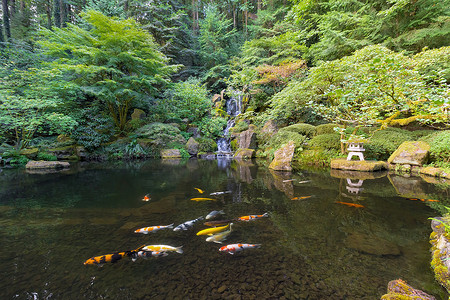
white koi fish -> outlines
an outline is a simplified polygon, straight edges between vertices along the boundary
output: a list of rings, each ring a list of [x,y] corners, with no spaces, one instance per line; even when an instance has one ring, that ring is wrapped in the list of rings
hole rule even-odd
[[[299,181],[298,183],[302,184],[311,182],[311,180],[307,180],[303,181]]]
[[[220,214],[225,214],[225,212],[223,210],[219,211],[213,210],[215,211],[211,211],[206,217],[206,220],[212,219],[219,215]]]
[[[221,195],[229,193],[232,193],[232,191],[225,191],[221,192],[215,192],[209,194],[211,195]]]
[[[229,230],[215,234],[215,235],[210,236],[207,238],[206,239],[207,242],[213,242],[217,243],[222,244],[222,240],[223,241],[230,235],[232,231],[230,225],[230,230]]]
[[[194,224],[199,221],[204,219],[202,215],[201,217],[198,218],[193,220],[187,221],[177,226],[172,230],[174,231],[187,230],[193,227]]]
[[[145,227],[135,230],[135,233],[138,233],[147,234],[151,232],[155,232],[162,229],[168,229],[173,228],[173,224],[174,226],[173,222],[172,224],[164,226],[155,226]]]
[[[173,251],[178,253],[182,255],[183,251],[181,248],[184,246],[175,247],[166,245],[148,245],[144,247],[143,246],[142,250],[147,251],[164,252],[169,251]]]
[[[219,249],[219,251],[224,252],[226,252],[233,255],[234,254],[237,252],[239,252],[245,249],[258,248],[262,247],[261,246],[260,244],[242,244],[238,243],[240,244],[231,244],[224,246]]]

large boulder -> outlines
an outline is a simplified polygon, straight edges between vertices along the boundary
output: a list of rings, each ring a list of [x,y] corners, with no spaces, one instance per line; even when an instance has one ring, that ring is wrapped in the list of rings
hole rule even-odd
[[[422,291],[414,288],[406,283],[404,280],[399,279],[397,280],[393,280],[388,283],[388,287],[387,291],[388,293],[382,296],[380,300],[397,300],[401,299],[420,300],[433,300],[437,299],[433,296],[429,295]]]
[[[274,158],[270,165],[269,166],[270,169],[281,171],[292,171],[292,167],[291,162],[292,162],[295,148],[295,145],[294,141],[289,141],[286,145],[279,149],[274,153]]]
[[[144,120],[146,116],[145,112],[143,110],[139,109],[134,109],[133,113],[131,115],[132,120]]]
[[[20,152],[20,154],[25,156],[29,159],[36,159],[39,152],[39,149],[37,148],[33,148],[29,149],[22,149]]]
[[[335,159],[331,161],[331,169],[349,170],[369,172],[383,170],[387,169],[387,165],[385,162],[379,161],[361,161],[357,160],[353,161],[348,161],[344,158],[340,158],[342,159]]]
[[[182,157],[179,149],[164,149],[162,150],[161,151],[161,157],[164,159],[180,158]]]
[[[69,168],[70,166],[71,165],[67,162],[55,161],[30,161],[25,165],[26,169],[58,169]]]
[[[427,160],[429,156],[430,145],[422,141],[406,141],[401,144],[393,154],[389,157],[388,162],[390,164],[405,164],[418,166],[422,166]]]
[[[257,147],[257,142],[256,137],[255,126],[251,125],[248,130],[246,130],[240,133],[237,138],[238,148],[241,149],[256,149]]]
[[[187,151],[191,156],[195,156],[198,154],[199,150],[199,143],[192,137],[190,137],[185,146],[185,147]]]
[[[250,159],[254,157],[255,157],[255,150],[253,149],[240,149],[234,154],[233,158],[240,160],[245,159]]]

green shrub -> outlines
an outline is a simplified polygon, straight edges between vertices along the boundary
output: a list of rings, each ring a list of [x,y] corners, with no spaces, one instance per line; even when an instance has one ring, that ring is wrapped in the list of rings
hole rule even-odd
[[[294,141],[296,150],[301,152],[302,148],[304,141],[305,143],[306,137],[298,133],[290,131],[280,131],[274,135],[272,139],[269,140],[268,147],[266,148],[271,148],[275,150],[279,149],[290,141]]]
[[[52,161],[57,161],[57,157],[56,156],[49,153],[43,152],[39,152],[37,155],[37,160]]]
[[[199,143],[199,152],[213,152],[217,150],[217,146],[216,142],[213,139],[202,137],[199,138],[195,140]]]
[[[430,144],[430,153],[431,161],[437,161],[450,162],[450,130],[446,130],[444,131],[439,131],[432,134],[424,137],[422,140]]]
[[[233,133],[239,133],[248,129],[249,127],[248,123],[243,120],[239,120],[235,126],[230,129],[230,132]]]
[[[225,128],[227,124],[227,120],[225,118],[221,117],[214,117],[212,118],[208,116],[202,119],[198,127],[201,134],[205,137],[209,138],[216,139],[222,136],[223,134],[224,128]]]
[[[331,163],[331,160],[335,158],[340,156],[340,152],[336,150],[331,149],[327,150],[313,149],[315,150],[305,150],[295,155],[294,160],[297,164],[301,165],[325,167],[329,167]]]
[[[318,135],[314,137],[307,143],[309,149],[325,150],[340,150],[340,135],[336,133],[328,133],[330,134],[326,134]]]
[[[387,128],[387,129],[376,131],[370,139],[368,143],[363,146],[366,150],[365,154],[365,158],[368,159],[387,160],[392,153],[404,142],[414,140],[411,134],[409,131],[397,128]]]
[[[333,124],[329,123],[330,124],[323,124],[316,126],[316,130],[315,134],[316,136],[324,134],[330,134],[335,133],[337,132],[333,129],[336,127],[341,127],[337,124]]]
[[[304,123],[298,123],[300,124],[296,124],[285,127],[280,129],[279,131],[286,132],[293,132],[310,138],[311,137],[315,134],[316,130],[316,127],[312,125]]]
[[[417,130],[415,131],[411,131],[410,133],[412,137],[413,140],[421,140],[425,138],[431,134],[435,133],[435,131],[433,130]]]
[[[144,126],[135,131],[135,136],[142,139],[146,139],[149,143],[148,144],[149,148],[158,149],[166,148],[168,144],[173,142],[178,143],[184,145],[186,142],[185,138],[181,135],[181,131],[176,127],[172,125],[168,124],[158,123],[152,123]]]

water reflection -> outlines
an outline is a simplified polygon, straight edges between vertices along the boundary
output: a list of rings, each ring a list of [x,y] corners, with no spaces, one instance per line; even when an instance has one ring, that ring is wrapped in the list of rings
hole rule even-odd
[[[144,298],[159,299],[266,298],[309,299],[376,299],[385,293],[387,283],[392,279],[403,278],[416,287],[443,299],[447,296],[435,282],[429,266],[429,218],[437,213],[431,208],[441,202],[408,201],[409,195],[422,195],[428,199],[436,199],[447,205],[449,191],[447,187],[430,184],[418,178],[398,178],[392,175],[336,173],[305,171],[298,173],[274,172],[250,162],[190,160],[174,165],[160,161],[106,164],[83,164],[78,171],[65,174],[28,174],[21,170],[4,170],[0,175],[0,238],[3,249],[0,253],[0,268],[6,279],[0,283],[1,299],[27,299],[34,293],[41,298],[49,296],[58,299],[131,299]],[[146,226],[176,224],[207,214],[213,210],[224,210],[227,218],[270,212],[270,217],[258,221],[237,223],[227,242],[262,243],[262,248],[232,256],[218,252],[219,245],[208,243],[194,234],[205,227],[198,223],[193,231],[182,232],[162,231],[146,236],[133,234],[134,229]],[[116,264],[90,268],[81,264],[89,257],[137,247],[144,243],[183,245],[184,254],[134,262],[123,260]],[[232,191],[215,197],[216,201],[197,202],[189,200],[200,195],[194,186],[204,190],[206,195],[220,191]],[[363,209],[335,203],[343,199],[343,193],[362,204]],[[151,194],[151,202],[141,202],[144,194]],[[356,193],[350,193],[347,187],[364,189]],[[290,199],[303,196],[312,196],[295,201]]]

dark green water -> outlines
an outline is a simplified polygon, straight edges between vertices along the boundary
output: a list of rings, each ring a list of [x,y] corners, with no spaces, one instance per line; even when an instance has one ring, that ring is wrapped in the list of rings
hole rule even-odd
[[[378,178],[364,178],[358,194],[348,192],[359,180],[346,173],[304,171],[290,175],[271,173],[267,168],[246,163],[195,160],[185,163],[153,161],[130,163],[99,163],[74,166],[71,171],[49,174],[32,174],[22,170],[3,170],[0,174],[0,273],[0,299],[378,299],[383,295],[390,280],[401,278],[413,286],[444,300],[448,296],[435,281],[429,265],[430,258],[428,238],[431,231],[428,218],[440,214],[431,207],[437,203],[407,200],[413,198],[448,200],[448,187],[426,182],[419,178],[405,178],[377,173]],[[182,232],[163,230],[147,235],[134,234],[136,228],[155,225],[179,224],[206,214],[213,210],[224,210],[227,218],[269,212],[272,217],[250,222],[236,223],[226,243],[262,243],[262,248],[247,250],[233,256],[218,251],[221,245],[205,242],[205,238],[194,234],[207,226],[198,223],[192,231]],[[143,244],[164,244],[183,247],[184,254],[171,253],[167,256],[133,262],[128,258],[102,267],[82,265],[84,261],[93,256],[134,249]],[[207,193],[230,190],[232,194],[216,197],[217,201],[194,202],[189,198],[202,196],[193,187],[202,188]],[[363,208],[348,207],[336,201],[361,204]],[[140,201],[147,192],[152,198],[151,202]],[[311,195],[308,199],[294,201],[290,198]]]

